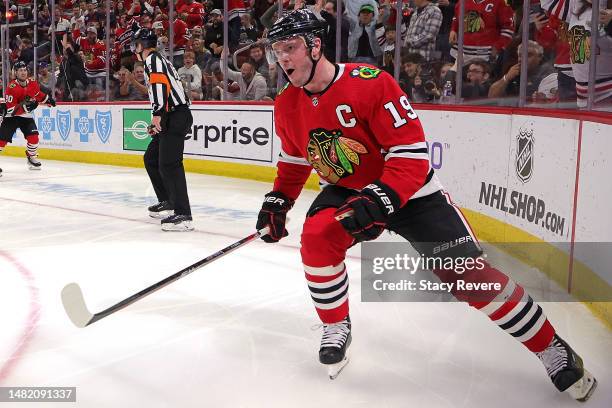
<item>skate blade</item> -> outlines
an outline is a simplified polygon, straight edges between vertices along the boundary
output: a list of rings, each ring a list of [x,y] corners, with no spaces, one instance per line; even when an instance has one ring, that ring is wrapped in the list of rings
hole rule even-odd
[[[566,390],[570,395],[573,398],[579,401],[584,402],[590,398],[594,391],[597,385],[597,381],[591,373],[585,369],[583,377],[571,386]]]
[[[35,166],[29,165],[29,170],[37,170],[37,171],[41,170],[41,166]]]
[[[165,231],[173,231],[182,232],[193,231],[194,229],[193,225],[189,222],[183,222],[179,224],[162,224],[162,230]]]
[[[328,373],[330,380],[333,380],[337,378],[344,368],[349,362],[350,360],[348,355],[345,355],[345,356],[342,361],[338,363],[332,364],[327,365]]]

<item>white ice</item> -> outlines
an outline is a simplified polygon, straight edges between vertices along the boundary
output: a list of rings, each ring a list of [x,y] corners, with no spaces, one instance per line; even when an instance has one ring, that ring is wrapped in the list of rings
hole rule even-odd
[[[98,311],[251,233],[264,194],[271,189],[270,184],[194,174],[188,174],[190,199],[194,209],[195,233],[162,233],[156,220],[147,217],[146,207],[155,201],[144,169],[45,161],[41,172],[28,171],[24,158],[0,157],[4,175],[0,181],[0,386],[77,386],[77,407],[576,407],[580,404],[555,390],[538,359],[481,314],[460,303],[360,303],[359,250],[353,249],[347,262],[350,276],[353,330],[352,361],[334,382],[316,359],[321,332],[310,329],[318,321],[305,284],[299,256],[299,234],[306,209],[317,193],[305,190],[291,214],[290,236],[278,245],[255,242],[177,282],[126,309],[84,329],[74,328],[64,313],[59,296],[65,283],[78,282],[92,311]],[[589,370],[597,377],[600,386],[585,407],[612,407],[612,334],[582,303],[547,303],[543,307],[560,334],[581,354]],[[525,275],[527,267],[489,247],[493,262],[514,276]],[[527,283],[528,288],[551,285],[542,278]],[[75,404],[23,404],[17,406],[67,407]]]

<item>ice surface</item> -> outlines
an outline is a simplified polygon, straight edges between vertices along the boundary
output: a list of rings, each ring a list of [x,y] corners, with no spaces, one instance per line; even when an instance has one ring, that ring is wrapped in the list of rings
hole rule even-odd
[[[538,359],[476,311],[460,303],[359,303],[359,248],[351,249],[347,264],[350,276],[353,335],[351,362],[337,380],[330,381],[316,357],[321,333],[310,329],[317,321],[300,265],[299,234],[306,209],[316,193],[305,190],[291,214],[290,236],[275,246],[259,242],[248,245],[118,313],[82,330],[74,327],[64,313],[59,295],[65,283],[79,282],[91,312],[98,311],[253,232],[256,215],[270,184],[193,174],[187,175],[196,231],[189,233],[161,232],[158,221],[148,217],[146,207],[155,201],[144,169],[43,161],[42,172],[27,171],[25,159],[0,157],[4,175],[0,180],[0,309],[0,386],[77,386],[77,407],[537,407],[575,407],[580,404],[554,389]],[[612,334],[582,303],[547,303],[542,306],[559,332],[582,356],[589,369],[599,379],[599,386],[586,408],[612,407]],[[533,276],[522,263],[490,249],[494,263],[515,276]],[[525,284],[530,290],[551,285],[537,275]],[[46,403],[44,407],[69,405]]]

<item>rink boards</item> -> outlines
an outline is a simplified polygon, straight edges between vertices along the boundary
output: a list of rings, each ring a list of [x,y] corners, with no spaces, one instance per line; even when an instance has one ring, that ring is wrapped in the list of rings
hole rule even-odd
[[[511,254],[547,273],[550,277],[587,304],[610,325],[612,313],[608,300],[612,300],[611,252],[612,218],[608,205],[612,200],[612,184],[608,178],[612,173],[612,165],[608,159],[612,154],[612,121],[609,117],[581,116],[560,111],[534,111],[480,108],[476,111],[466,108],[421,106],[417,109],[426,132],[432,164],[454,201],[463,208],[470,223],[482,239],[498,243]],[[185,142],[187,171],[269,181],[273,181],[280,144],[274,133],[273,105],[264,104],[217,104],[199,103],[192,106],[194,122]],[[151,115],[147,104],[60,105],[56,108],[39,108],[34,115],[40,133],[41,158],[142,167],[142,153],[150,140],[145,130]],[[8,154],[23,155],[23,148],[7,148]],[[13,145],[24,146],[25,142],[19,131]],[[317,188],[317,179],[313,176],[309,181],[308,187]]]

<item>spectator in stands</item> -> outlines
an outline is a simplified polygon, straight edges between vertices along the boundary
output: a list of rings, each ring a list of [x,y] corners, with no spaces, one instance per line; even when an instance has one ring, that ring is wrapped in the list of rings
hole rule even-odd
[[[467,77],[467,81],[463,84],[461,96],[466,100],[487,98],[490,86],[490,68],[488,63],[483,60],[473,59],[468,66]]]
[[[321,16],[325,19],[329,26],[329,30],[324,41],[325,45],[323,52],[327,59],[332,62],[336,62],[336,45],[337,11],[337,4],[336,0],[332,0],[325,2],[325,0],[317,0],[317,7],[321,7],[320,4],[325,3],[320,11]],[[350,27],[349,19],[343,14],[341,17],[340,58],[340,62],[348,62],[348,42]]]
[[[203,33],[202,26],[200,25],[193,27],[190,31],[191,40],[199,39],[203,39]]]
[[[411,53],[417,53],[424,57],[424,61],[431,61],[439,56],[435,54],[436,38],[441,26],[443,17],[440,9],[428,0],[414,0],[415,4],[417,8],[411,13],[406,39],[406,43],[407,51]]]
[[[195,62],[200,68],[202,72],[206,72],[210,73],[211,55],[210,51],[204,48],[204,40],[196,38],[192,42],[191,50],[195,53]]]
[[[15,61],[20,60],[24,62],[28,65],[30,65],[33,63],[34,57],[33,47],[31,39],[27,38],[23,38],[19,44],[18,48],[15,51],[11,57]]]
[[[514,34],[514,11],[507,5],[505,0],[477,1],[465,1],[464,47],[464,66],[474,58],[478,58],[493,63],[510,42]],[[448,41],[452,45],[451,56],[456,57],[457,53],[459,2],[457,2]]]
[[[219,9],[215,9],[210,12],[209,21],[206,26],[205,46],[211,53],[212,57],[218,60],[223,48],[223,19],[221,11]]]
[[[389,25],[388,26],[377,29],[377,35],[379,38],[379,44],[380,42],[380,37],[384,32],[384,41],[382,45],[382,60],[380,66],[386,71],[392,75],[394,75],[395,44],[396,32],[396,27]]]
[[[178,14],[184,15],[184,19],[189,29],[191,29],[197,26],[201,26],[204,22],[204,18],[205,12],[204,6],[200,3],[193,0],[180,0],[175,3],[175,9]]]
[[[129,69],[125,67],[121,67],[121,68],[114,76],[118,83],[115,89],[114,96],[114,100],[137,100],[138,96],[134,87],[129,77],[130,73]]]
[[[153,22],[151,27],[154,31],[157,37],[157,50],[163,57],[167,58],[169,50],[169,40],[165,32],[164,25],[160,20]]]
[[[58,100],[71,101],[81,101],[86,99],[85,91],[88,81],[85,71],[84,62],[81,56],[75,52],[75,45],[71,37],[66,32],[62,36],[62,41],[63,57],[58,77],[58,81],[56,90],[59,91],[61,96]]]
[[[348,56],[350,61],[357,62],[363,62],[376,65],[379,57],[382,55],[382,51],[378,43],[376,35],[376,27],[378,16],[378,8],[374,0],[363,0],[362,2],[346,3],[347,9],[347,14],[350,25],[348,44]],[[355,6],[359,7],[355,14]]]
[[[38,14],[37,26],[39,38],[45,38],[49,31],[51,24],[51,18],[48,4],[43,4],[42,7],[39,7],[40,10]]]
[[[104,42],[103,42],[97,38],[97,29],[92,26],[87,28],[86,37],[82,37],[75,32],[74,40],[79,47],[79,52],[84,63],[85,70],[89,84],[94,84],[103,89],[106,75],[105,71],[106,67],[105,59],[106,49]]]
[[[262,44],[256,43],[251,46],[249,50],[249,54],[250,60],[254,66],[257,72],[261,74],[268,82],[269,78],[269,66],[265,54],[265,50]]]
[[[133,73],[129,77],[136,92],[137,100],[148,100],[148,89],[146,85],[145,78],[145,74],[144,63],[140,61],[136,61],[134,64]]]
[[[577,99],[576,88],[576,83],[571,66],[570,53],[570,47],[567,38],[567,30],[566,23],[556,15],[552,14],[548,16],[545,14],[539,14],[534,17],[533,22],[536,28],[535,39],[546,50],[552,50],[554,53],[554,67],[558,74],[558,87],[556,95],[558,99],[566,104],[575,104]]]
[[[184,65],[177,70],[183,84],[184,91],[189,95],[192,100],[202,100],[202,73],[198,65],[195,65],[195,54],[191,51],[186,51],[184,55]]]
[[[417,53],[410,53],[404,55],[402,59],[402,69],[400,73],[399,84],[401,88],[408,96],[411,101],[419,102],[425,99],[425,91],[423,87],[423,82],[420,76],[422,69],[421,65],[424,61],[424,57]]]
[[[254,26],[252,18],[249,14],[244,14],[240,16],[241,25],[240,27],[239,44],[247,44],[251,42],[256,42],[259,37],[259,32],[255,26]]]
[[[189,40],[188,27],[186,22],[181,19],[182,18],[176,17],[173,23],[173,64],[176,68],[183,65],[183,55],[184,55],[186,46]]]
[[[267,84],[265,78],[255,70],[255,66],[250,61],[246,61],[242,65],[239,72],[233,70],[228,68],[227,73],[229,79],[238,83],[240,90],[239,100],[260,100],[267,95]],[[223,58],[221,58],[221,70],[224,71]]]
[[[543,78],[554,72],[552,66],[548,63],[543,63],[543,47],[534,41],[529,40],[528,45],[527,78],[527,95],[530,96],[536,92]],[[519,93],[520,70],[522,57],[521,53],[522,43],[517,50],[518,60],[517,64],[511,66],[502,78],[492,84],[489,90],[489,98],[498,98],[508,96],[517,97]]]
[[[228,0],[227,4],[228,4],[228,23],[229,38],[228,45],[231,51],[233,51],[237,48],[240,41],[241,16],[247,13],[246,4],[244,0]]]
[[[437,0],[437,6],[439,7],[442,14],[442,22],[436,41],[436,50],[440,52],[441,56],[440,57],[442,61],[451,61],[449,38],[451,26],[457,0]]]
[[[48,64],[45,62],[40,62],[38,65],[37,78],[41,91],[46,94],[50,95],[52,94],[51,89],[51,76],[48,68]]]

